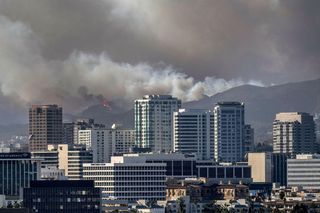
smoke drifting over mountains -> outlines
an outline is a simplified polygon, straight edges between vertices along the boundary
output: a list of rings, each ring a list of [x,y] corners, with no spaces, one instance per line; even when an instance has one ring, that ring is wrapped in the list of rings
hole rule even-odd
[[[87,53],[78,51],[74,52],[65,60],[48,60],[41,55],[40,41],[30,28],[23,24],[18,22],[12,22],[6,18],[0,16],[0,37],[1,41],[9,41],[0,43],[0,51],[1,89],[4,95],[16,98],[23,104],[30,103],[38,103],[43,101],[62,104],[68,110],[74,109],[79,110],[104,98],[108,100],[122,100],[128,104],[136,98],[150,93],[161,94],[171,94],[180,98],[185,101],[196,100],[201,98],[205,95],[211,95],[239,85],[249,83],[259,85],[259,82],[245,82],[241,80],[233,80],[229,81],[208,77],[202,82],[196,82],[194,78],[176,70],[169,66],[160,65],[152,66],[146,63],[128,64],[130,63],[118,63],[111,60],[106,53],[101,53],[100,55]]]
[[[59,103],[68,111],[80,110],[103,99],[129,104],[133,99],[148,93],[169,93],[186,101],[199,99],[205,95],[212,95],[230,88],[244,84],[265,85],[319,78],[320,50],[319,44],[320,30],[320,0],[302,1],[296,0],[280,1],[276,0],[236,1],[202,0],[204,1],[148,0],[25,0],[0,0],[0,104],[2,108],[16,110],[17,107],[22,110],[31,103]]]

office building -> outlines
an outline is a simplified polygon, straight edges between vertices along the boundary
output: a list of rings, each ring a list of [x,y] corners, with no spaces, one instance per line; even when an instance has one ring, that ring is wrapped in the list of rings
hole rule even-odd
[[[135,131],[128,129],[124,129],[119,125],[115,124],[109,129],[101,128],[97,129],[85,130],[79,130],[79,140],[88,147],[89,145],[93,153],[93,162],[100,163],[105,163],[110,162],[111,155],[118,155],[126,153],[129,153],[132,148],[133,148],[134,144],[135,136],[134,138]]]
[[[222,184],[220,183],[226,184],[231,183],[236,184],[240,182],[248,184],[252,182],[251,173],[251,166],[245,163],[215,163],[209,164],[205,162],[201,163],[202,162],[197,162],[197,173],[199,178],[205,178],[209,179],[211,183]]]
[[[111,128],[112,140],[112,151],[113,155],[116,155],[128,153],[133,149],[135,142],[135,130],[133,129],[125,129],[121,126],[123,125],[116,124],[113,124]]]
[[[29,150],[31,151],[46,150],[48,144],[61,144],[63,141],[62,115],[62,108],[56,105],[33,105],[29,110]]]
[[[161,200],[165,200],[165,196],[166,188],[165,184],[166,178],[165,172],[166,172],[164,163],[147,163],[145,157],[140,157],[136,154],[130,154],[132,155],[118,156],[113,156],[111,159],[111,163],[100,163],[84,164],[84,180],[95,180],[95,186],[102,190],[103,199],[108,199],[113,198],[116,200],[125,200],[129,202],[134,202],[138,200],[151,200],[156,201]]]
[[[95,132],[95,130],[91,129],[87,129],[83,130],[78,130],[78,132],[77,130],[78,134],[77,138],[78,140],[76,144],[77,145],[81,145],[85,146],[87,150],[91,150],[92,148],[92,141],[94,136],[93,135]]]
[[[173,141],[174,145],[173,150],[175,152],[179,152],[185,154],[196,154],[200,160],[208,160],[213,159],[214,150],[213,141],[213,126],[214,122],[213,113],[207,110],[194,110],[178,109],[180,111],[174,112],[173,123]]]
[[[33,212],[44,212],[53,213],[66,212],[89,213],[100,213],[101,205],[100,201],[101,199],[101,194],[99,189],[94,187],[94,182],[86,180],[70,181],[62,180],[54,181],[32,181],[29,188],[25,188],[23,195],[24,206]]]
[[[144,157],[146,158],[146,162],[149,163],[165,163],[166,167],[166,177],[169,178],[179,178],[177,179],[186,178],[197,178],[198,173],[197,172],[197,157],[194,155],[188,155],[180,153],[140,153],[139,156]]]
[[[74,142],[72,143],[76,144],[80,144],[83,142],[79,141],[78,135],[79,137],[79,130],[84,130],[97,129],[101,129],[105,128],[105,125],[101,124],[96,124],[94,120],[95,119],[77,119],[74,123],[73,134],[74,134],[73,138]]]
[[[272,156],[272,181],[273,183],[277,183],[281,186],[287,186],[287,160],[288,156],[284,153],[273,153]]]
[[[74,142],[74,123],[70,122],[72,123],[63,123],[63,142],[61,143],[66,144],[73,144]]]
[[[245,128],[244,119],[244,104],[237,102],[218,102],[214,108],[214,157],[216,161],[229,162],[238,162],[243,160],[245,152],[244,139],[244,126]]]
[[[288,159],[287,162],[287,183],[288,187],[299,186],[306,190],[320,190],[320,155],[316,154],[299,154],[293,159]]]
[[[286,113],[278,113],[273,123],[273,153],[284,153],[293,157],[297,154],[306,153],[315,153],[317,148],[316,144],[315,125],[313,118],[314,117],[307,113],[297,112],[290,112]]]
[[[41,160],[41,166],[43,173],[41,176],[45,177],[47,174],[49,169],[53,170],[55,167],[58,171],[60,170],[64,171],[64,175],[70,180],[81,180],[82,178],[83,163],[93,163],[92,151],[88,150],[81,146],[74,146],[66,144],[56,144],[54,145],[48,145],[47,150],[45,151],[40,151],[32,152],[32,158]]]
[[[69,180],[81,180],[83,177],[83,164],[86,163],[92,163],[93,161],[92,156],[92,152],[85,149],[84,147],[70,146],[66,144],[61,144],[57,146],[57,148],[59,156],[59,167],[57,168],[64,170],[65,172],[65,176],[67,176]]]
[[[157,152],[169,152],[173,150],[172,143],[172,128],[173,112],[178,110],[181,106],[181,101],[169,95],[146,95],[141,99],[135,100],[134,112],[135,116],[135,145],[140,148],[151,148],[152,151]]]
[[[11,197],[19,197],[21,192],[24,187],[29,187],[30,181],[40,179],[40,161],[32,159],[30,153],[0,153],[0,194],[2,194]]]
[[[270,152],[266,152],[256,153],[250,152],[252,153],[247,153],[248,163],[249,166],[251,166],[252,178],[253,182],[267,182],[271,183],[272,181],[272,153]]]
[[[245,154],[253,151],[254,145],[254,129],[250,126],[252,125],[246,124],[244,128],[244,145],[245,149],[244,147]]]
[[[211,160],[199,160],[195,155],[191,155],[178,153],[142,153],[137,156],[145,158],[147,163],[165,163],[166,177],[168,179],[174,179],[197,178],[205,178],[209,179],[213,183],[239,183],[240,181],[244,183],[252,183],[251,172],[251,167],[246,162],[230,163],[218,163]]]

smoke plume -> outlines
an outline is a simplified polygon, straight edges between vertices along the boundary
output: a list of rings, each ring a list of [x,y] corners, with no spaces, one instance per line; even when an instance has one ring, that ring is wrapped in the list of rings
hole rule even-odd
[[[118,63],[112,60],[106,53],[96,54],[78,51],[74,52],[64,60],[48,60],[42,56],[40,46],[40,40],[32,30],[25,25],[19,22],[13,22],[1,16],[0,21],[0,40],[5,42],[0,42],[0,56],[1,90],[5,96],[14,97],[23,104],[26,105],[33,103],[57,103],[62,105],[69,111],[76,111],[95,103],[103,98],[110,100],[117,100],[122,99],[131,107],[133,100],[146,94],[170,94],[186,101],[198,100],[205,95],[212,95],[230,88],[247,83],[256,84],[262,84],[258,82],[245,82],[241,80],[234,80],[228,81],[211,77],[207,77],[203,82],[197,82],[194,78],[176,70],[172,67],[161,64],[151,65],[143,62],[135,64],[123,63]]]

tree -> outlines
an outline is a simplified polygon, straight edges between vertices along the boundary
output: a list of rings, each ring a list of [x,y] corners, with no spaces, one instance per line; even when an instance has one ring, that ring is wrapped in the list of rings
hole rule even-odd
[[[279,198],[282,200],[284,200],[285,196],[285,192],[281,191],[279,194]]]
[[[177,204],[178,202],[179,208],[178,213],[185,213],[186,211],[185,207],[186,208],[185,206],[184,199],[180,197],[180,198],[177,199]]]
[[[298,205],[300,204],[296,204],[293,209],[292,212],[293,213],[307,213],[308,211],[307,205],[306,207],[304,204],[302,204]]]

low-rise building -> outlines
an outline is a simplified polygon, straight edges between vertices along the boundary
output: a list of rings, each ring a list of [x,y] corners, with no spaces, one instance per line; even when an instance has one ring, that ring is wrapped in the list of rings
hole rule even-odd
[[[24,202],[24,206],[33,212],[63,212],[96,213],[100,213],[100,202],[101,198],[100,189],[94,187],[94,181],[74,180],[70,181],[62,180],[56,181],[32,181],[29,188],[25,188],[23,194]]]

